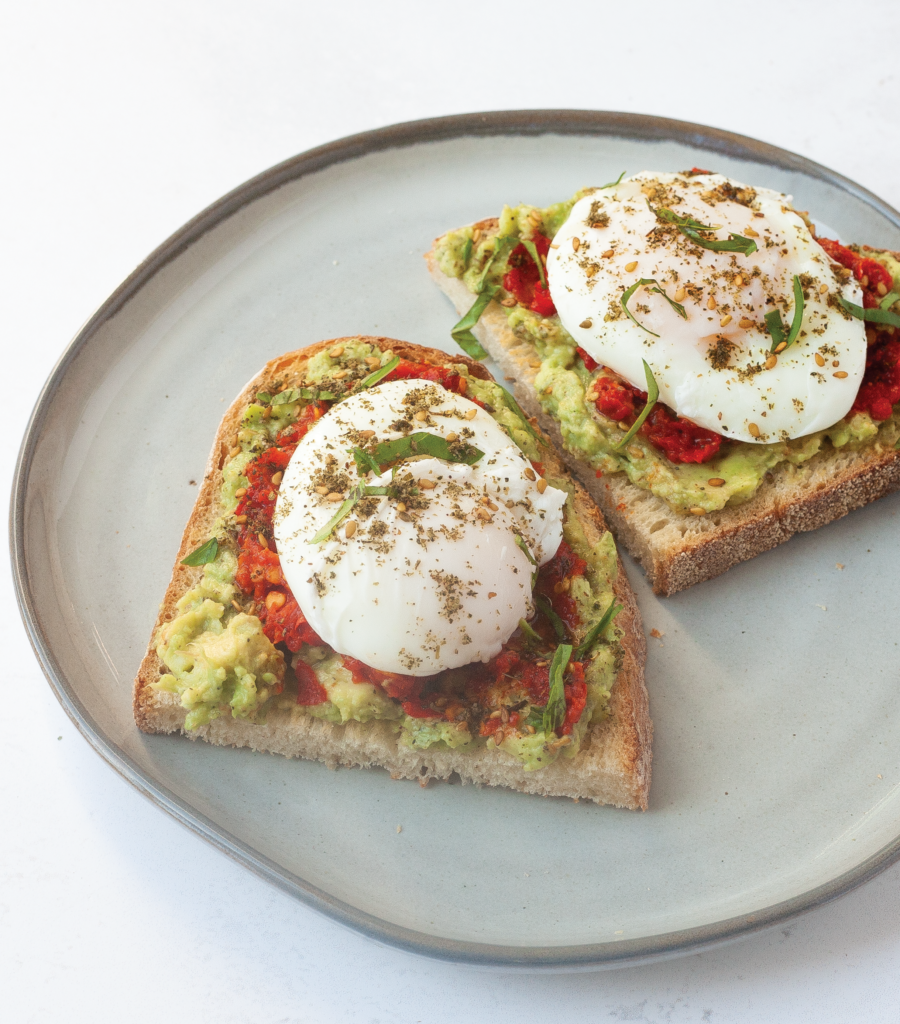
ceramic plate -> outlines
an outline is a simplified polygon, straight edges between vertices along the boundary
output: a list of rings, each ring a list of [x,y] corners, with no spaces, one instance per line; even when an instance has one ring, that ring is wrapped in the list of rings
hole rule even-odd
[[[900,692],[897,685],[898,497],[887,498],[673,598],[656,599],[636,566],[625,558],[651,638],[647,672],[656,732],[650,810],[644,814],[484,788],[394,782],[384,771],[331,771],[319,764],[139,733],[131,720],[131,687],[218,422],[227,403],[268,358],[321,339],[357,333],[382,334],[451,350],[452,308],[427,277],[422,257],[436,235],[524,200],[542,206],[626,171],[709,166],[741,180],[782,190],[845,238],[900,250],[899,214],[858,186],[800,157],[751,140],[688,124],[632,115],[544,111],[471,115],[403,125],[332,143],[275,167],[221,200],[174,235],[125,282],[80,332],[46,384],[23,443],[13,495],[12,539],[19,600],[37,655],[62,704],[97,751],[149,798],[214,845],[298,899],[375,938],[423,954],[462,962],[533,967],[609,966],[687,951],[768,926],[844,892],[894,861],[900,849]]]

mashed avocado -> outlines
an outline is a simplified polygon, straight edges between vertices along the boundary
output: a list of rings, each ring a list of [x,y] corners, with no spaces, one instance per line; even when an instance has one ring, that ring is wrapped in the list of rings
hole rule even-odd
[[[212,530],[221,540],[216,560],[205,566],[200,581],[178,601],[176,617],[159,629],[156,652],[169,670],[153,687],[177,695],[188,712],[184,727],[189,730],[206,724],[224,713],[262,723],[268,703],[285,681],[284,655],[265,637],[259,617],[235,610],[237,559],[226,541],[239,500],[237,491],[248,486],[246,466],[295,420],[305,404],[302,400],[272,403],[265,394],[246,408],[238,435],[240,449],[225,463],[220,493],[221,513]],[[348,722],[390,721],[402,744],[420,750],[435,746],[447,749],[472,749],[488,741],[471,735],[468,727],[437,719],[411,717],[377,685],[357,683],[331,648],[304,646],[296,656],[312,668],[329,699],[296,710],[339,726]],[[560,757],[576,755],[590,724],[603,718],[618,668],[616,644],[622,634],[613,621],[597,640],[584,666],[588,691],[587,707],[566,746],[554,734],[508,735],[501,747],[522,761],[525,770],[538,770]],[[549,477],[547,482],[570,493],[564,535],[572,550],[588,564],[584,576],[574,579],[572,590],[585,631],[604,614],[613,599],[612,584],[617,574],[617,556],[611,535],[606,533],[599,544],[591,547],[572,509],[572,485],[568,480]],[[530,460],[541,462],[545,449],[507,391],[497,384],[471,377],[461,364],[457,369],[467,377],[467,394],[487,405],[498,422]],[[336,358],[323,349],[308,365],[305,376],[309,384],[322,384],[348,363],[377,358],[383,366],[392,356],[370,345],[353,341],[342,343],[343,352]],[[550,210],[561,225],[571,203]]]
[[[768,471],[785,462],[799,466],[824,449],[857,449],[876,443],[892,448],[900,438],[900,415],[876,424],[867,412],[854,413],[825,430],[786,442],[761,445],[727,440],[713,459],[701,464],[673,464],[638,434],[621,454],[613,450],[623,435],[614,422],[598,414],[586,394],[592,377],[577,354],[576,345],[556,315],[546,318],[517,305],[505,310],[510,330],[533,344],[543,362],[534,382],[542,408],[559,423],[565,446],[600,475],[624,471],[631,482],[663,499],[676,511],[700,510],[710,512],[741,504],[754,496]],[[480,289],[482,274],[502,237],[516,236],[528,239],[538,232],[552,239],[582,193],[577,193],[570,201],[541,209],[526,205],[503,208],[497,233],[482,236],[475,245],[471,226],[444,235],[435,246],[435,257],[444,274],[462,279],[474,294]],[[889,253],[873,251],[865,253],[885,265],[894,278],[895,289],[900,292],[900,263]],[[484,281],[500,287],[507,268],[505,259],[500,258],[491,263]],[[709,479],[725,480],[724,486],[710,486]]]

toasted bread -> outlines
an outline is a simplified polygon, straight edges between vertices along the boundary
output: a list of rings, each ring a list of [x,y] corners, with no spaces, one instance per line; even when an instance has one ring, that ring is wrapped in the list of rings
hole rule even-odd
[[[754,497],[746,503],[701,516],[674,511],[663,499],[631,483],[623,472],[597,477],[593,469],[565,446],[558,423],[541,408],[534,384],[541,363],[535,345],[511,331],[504,308],[493,299],[472,331],[503,371],[523,409],[537,420],[562,453],[567,464],[601,508],[617,539],[641,562],[657,595],[670,595],[711,578],[788,540],[796,533],[820,527],[897,489],[900,485],[900,451],[878,443],[853,451],[826,449],[798,467],[785,461],[770,471]],[[474,297],[462,280],[445,275],[437,263],[434,246],[425,257],[430,275],[462,316],[472,305]],[[486,235],[498,232],[498,220],[492,217],[472,225]]]
[[[283,698],[268,712],[265,723],[258,724],[226,714],[186,734],[209,742],[319,760],[331,766],[385,767],[394,779],[445,779],[455,772],[464,782],[503,786],[529,793],[587,799],[629,808],[646,809],[650,779],[652,729],[643,675],[645,644],[639,612],[624,571],[619,567],[613,589],[622,610],[615,621],[622,633],[615,682],[610,693],[608,717],[592,728],[580,753],[536,771],[524,771],[521,762],[504,750],[482,745],[468,751],[437,746],[419,750],[403,745],[388,721],[335,725],[286,706]],[[464,357],[384,338],[334,339],[273,359],[250,381],[226,412],[218,429],[200,491],[183,535],[168,588],[135,682],[133,703],[135,722],[149,734],[185,731],[186,712],[175,695],[155,690],[153,685],[167,669],[156,653],[157,631],[176,614],[176,601],[199,581],[203,569],[183,565],[181,560],[210,536],[212,526],[220,514],[219,499],[223,467],[234,447],[244,410],[255,395],[276,379],[289,383],[299,381],[309,360],[324,349],[353,340],[365,342],[409,360],[436,365],[464,365],[473,378],[492,380],[485,367]],[[574,510],[589,542],[597,544],[607,531],[602,515],[580,486],[574,483]],[[558,456],[548,448],[544,463],[547,476],[566,476]]]

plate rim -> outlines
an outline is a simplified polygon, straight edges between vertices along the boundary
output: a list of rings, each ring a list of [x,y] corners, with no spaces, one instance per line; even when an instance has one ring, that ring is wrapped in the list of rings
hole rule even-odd
[[[856,182],[798,154],[750,137],[694,123],[643,114],[582,109],[544,109],[477,112],[404,122],[344,137],[299,153],[251,178],[205,208],[160,244],[111,294],[84,323],[59,358],[39,394],[25,431],[14,470],[9,513],[10,554],[16,599],[29,641],[49,684],[67,715],[94,750],[122,777],[150,801],[207,842],[283,892],[336,921],[383,944],[434,959],[473,966],[554,970],[583,970],[633,965],[700,951],[768,929],[850,892],[900,859],[900,836],[849,870],[806,892],[747,914],[689,928],[640,938],[562,946],[509,946],[443,938],[393,924],[341,901],[265,857],[183,801],[145,771],[98,727],[66,677],[38,620],[27,570],[25,509],[32,466],[51,404],[73,362],[105,323],[117,314],[161,270],[207,233],[248,205],[288,183],[336,165],[377,152],[466,137],[565,135],[676,141],[714,152],[798,171],[831,184],[860,199],[900,229],[900,213]]]

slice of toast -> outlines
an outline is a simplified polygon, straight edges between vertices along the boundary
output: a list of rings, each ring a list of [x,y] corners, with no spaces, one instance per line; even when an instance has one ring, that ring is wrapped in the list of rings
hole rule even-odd
[[[770,470],[755,496],[746,503],[702,516],[676,512],[664,500],[630,482],[623,472],[597,478],[593,468],[565,446],[558,423],[541,408],[534,385],[541,363],[533,343],[515,334],[508,325],[505,309],[493,299],[472,331],[503,371],[521,407],[536,420],[564,454],[565,461],[601,508],[617,539],[641,562],[656,593],[667,596],[711,578],[788,540],[795,533],[820,527],[897,489],[900,485],[900,452],[877,442],[857,451],[825,449],[799,467],[785,462]],[[430,275],[462,316],[476,300],[462,280],[442,273],[433,248],[425,257]],[[498,219],[490,218],[472,225],[486,235],[498,232]]]
[[[395,779],[445,779],[455,772],[465,782],[503,786],[529,793],[587,799],[633,809],[646,809],[650,780],[652,728],[644,679],[645,643],[639,611],[624,571],[619,567],[612,589],[623,608],[614,621],[622,635],[618,643],[617,672],[606,719],[592,727],[579,754],[569,759],[561,757],[539,771],[523,771],[522,762],[502,749],[480,744],[472,750],[451,749],[441,744],[419,750],[401,743],[391,722],[373,720],[336,725],[306,714],[283,697],[268,712],[262,725],[226,714],[186,734],[222,745],[243,746],[288,756],[321,760],[332,766],[385,767]],[[326,341],[272,360],[250,381],[226,412],[218,430],[197,500],[184,532],[168,588],[135,682],[133,702],[135,722],[148,733],[185,732],[186,712],[176,695],[156,690],[153,685],[167,670],[156,653],[157,632],[176,615],[176,601],[199,582],[203,569],[182,565],[180,561],[208,539],[221,512],[220,495],[223,468],[234,450],[244,411],[255,395],[277,381],[285,388],[303,380],[305,365],[320,352],[351,341],[367,343],[411,361],[465,369],[472,378],[493,380],[483,365],[462,356],[384,338],[368,337]],[[590,545],[599,544],[608,530],[601,514],[582,488],[572,480],[574,511]],[[569,478],[556,452],[549,448],[542,452],[545,477]]]

